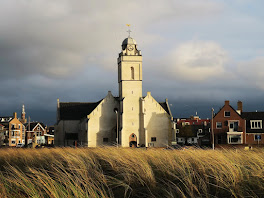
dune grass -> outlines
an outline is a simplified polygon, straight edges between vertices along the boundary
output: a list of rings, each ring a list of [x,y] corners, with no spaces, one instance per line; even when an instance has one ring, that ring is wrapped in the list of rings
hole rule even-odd
[[[191,150],[135,149],[106,147],[90,149],[86,148],[22,149],[4,149],[0,150],[0,197],[32,197],[36,198],[49,197],[59,198],[68,197],[264,197],[264,149],[259,149],[251,151],[237,150]]]

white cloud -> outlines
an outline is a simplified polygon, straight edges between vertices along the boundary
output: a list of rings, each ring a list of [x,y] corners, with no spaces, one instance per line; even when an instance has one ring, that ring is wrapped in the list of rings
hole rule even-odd
[[[214,77],[218,77],[224,74],[225,70],[225,65],[228,61],[228,57],[227,53],[221,46],[214,42],[210,41],[190,41],[180,45],[175,49],[171,51],[164,61],[168,61],[166,64],[167,66],[165,70],[167,74],[176,79],[199,82],[200,81],[204,81]]]

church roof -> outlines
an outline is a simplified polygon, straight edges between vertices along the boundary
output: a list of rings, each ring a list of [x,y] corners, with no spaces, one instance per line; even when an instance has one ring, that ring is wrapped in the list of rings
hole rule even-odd
[[[170,114],[168,107],[166,103],[167,102],[161,102],[159,103],[168,114]]]
[[[60,104],[60,108],[59,112],[60,116],[60,120],[79,120],[85,117],[91,113],[99,104],[102,100],[100,100],[100,101],[92,103],[71,102],[61,102]]]
[[[122,42],[122,46],[125,45],[131,44],[135,44],[136,45],[137,44],[135,40],[133,38],[129,37],[123,40],[125,41]]]

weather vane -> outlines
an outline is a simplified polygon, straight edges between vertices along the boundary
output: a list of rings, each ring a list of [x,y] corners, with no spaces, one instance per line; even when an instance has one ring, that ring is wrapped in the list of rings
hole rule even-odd
[[[128,31],[127,31],[129,34],[128,38],[129,37],[130,37],[131,30],[130,29],[130,24],[126,24],[128,27]]]

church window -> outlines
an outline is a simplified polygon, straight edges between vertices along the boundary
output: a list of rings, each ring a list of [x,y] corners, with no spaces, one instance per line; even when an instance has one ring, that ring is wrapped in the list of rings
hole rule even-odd
[[[133,108],[132,106],[132,110],[133,112]]]
[[[156,142],[156,137],[151,137],[151,141],[154,142]]]
[[[135,80],[134,79],[134,67],[131,67],[131,79]]]
[[[133,95],[133,90],[132,93]]]

